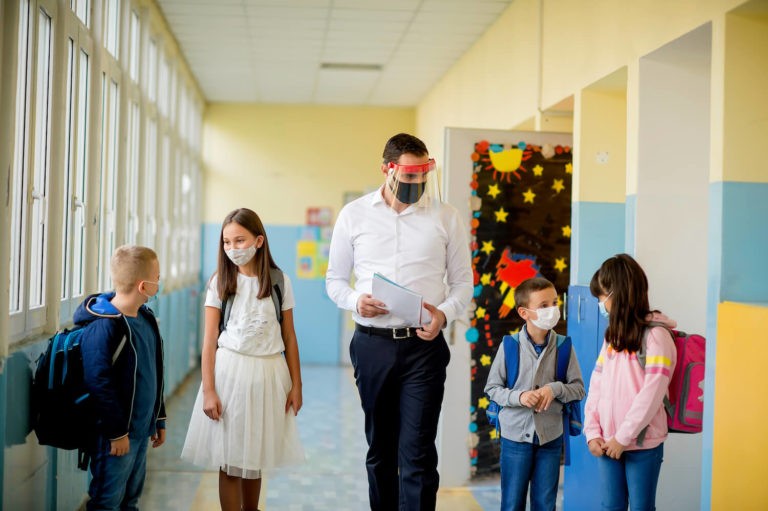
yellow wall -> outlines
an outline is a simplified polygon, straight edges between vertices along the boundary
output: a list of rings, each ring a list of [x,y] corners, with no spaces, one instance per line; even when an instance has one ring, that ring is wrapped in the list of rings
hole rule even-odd
[[[768,450],[768,437],[765,432],[765,426],[768,422],[768,409],[762,396],[765,385],[765,361],[768,357],[768,345],[765,334],[768,323],[768,307],[725,302],[719,305],[716,358],[717,370],[714,408],[716,412],[714,424],[712,483],[712,509],[716,511],[741,510],[747,511],[768,509],[768,487],[765,483],[765,467]]]
[[[765,92],[768,88],[768,8],[763,13],[745,12],[725,15],[724,30],[714,31],[717,37],[724,37],[724,58],[717,62],[724,67],[718,79],[724,82],[716,89],[721,96],[717,98],[718,106],[722,107],[720,120],[713,118],[713,125],[721,126],[721,139],[713,140],[713,145],[717,144],[722,159],[713,164],[710,175],[710,182],[727,181],[768,183],[768,174],[761,151],[755,149],[765,146],[768,135],[768,103],[765,99]]]
[[[656,0],[630,1],[602,0],[516,0],[450,70],[419,104],[416,117],[418,134],[431,143],[442,142],[444,126],[509,129],[526,121],[594,82],[634,62],[640,57],[741,4],[745,0]]]
[[[585,89],[578,95],[576,106],[579,129],[575,129],[574,147],[578,147],[575,157],[573,188],[573,201],[624,203],[625,199],[626,161],[626,115],[627,109],[626,92],[606,91]],[[607,153],[608,157],[607,162],[598,161],[598,153]]]
[[[307,206],[331,206],[336,214],[342,205],[343,191],[360,191],[380,185],[383,180],[379,167],[384,144],[389,137],[401,131],[414,133],[414,109],[400,108],[329,107],[219,103],[212,103],[206,109],[203,147],[205,204],[204,222],[220,222],[229,211],[237,207],[249,207],[255,210],[266,224],[304,224]]]

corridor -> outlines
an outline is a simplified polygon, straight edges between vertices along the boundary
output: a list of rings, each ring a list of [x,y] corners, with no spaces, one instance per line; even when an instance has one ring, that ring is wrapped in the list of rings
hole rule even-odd
[[[304,390],[304,405],[298,416],[299,428],[307,459],[305,464],[270,474],[265,477],[260,508],[265,511],[360,511],[368,509],[366,474],[364,464],[366,445],[363,427],[363,418],[351,368],[332,366],[305,366],[302,371]],[[179,459],[192,407],[200,384],[200,371],[196,370],[184,382],[176,393],[168,399],[168,437],[165,445],[149,453],[147,477],[141,508],[146,510],[197,511],[218,509],[218,477],[216,471],[207,471]],[[442,488],[438,495],[438,511],[497,511],[500,504],[499,479],[493,478],[468,488]]]

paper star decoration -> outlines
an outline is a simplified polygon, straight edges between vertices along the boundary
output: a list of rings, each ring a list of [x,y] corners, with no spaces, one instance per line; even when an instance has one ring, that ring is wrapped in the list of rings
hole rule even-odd
[[[489,285],[491,280],[491,274],[489,273],[484,273],[481,277],[480,281],[482,285]]]
[[[487,409],[488,406],[490,402],[488,398],[484,396],[478,400],[478,408],[481,409]]]
[[[478,319],[482,319],[485,315],[486,313],[486,309],[482,307],[477,307],[475,314]]]
[[[541,177],[543,173],[544,168],[540,165],[536,165],[532,170],[535,176],[537,177]]]
[[[523,193],[524,199],[524,203],[530,202],[532,204],[534,203],[534,199],[536,195],[530,188],[525,192]]]
[[[555,193],[558,193],[562,191],[565,187],[562,179],[555,179],[551,188],[557,192]]]
[[[496,217],[496,221],[499,222],[506,222],[507,218],[507,217],[509,213],[505,211],[503,207],[500,208],[500,209],[494,212]]]
[[[555,269],[559,271],[560,272],[564,271],[567,267],[567,265],[565,261],[565,258],[557,258],[555,262]]]
[[[487,195],[489,195],[493,198],[495,199],[498,194],[501,193],[497,184],[493,184],[488,187]]]
[[[485,254],[490,255],[495,249],[493,245],[493,241],[484,241],[483,244],[481,251],[487,253]]]
[[[572,163],[567,163],[565,166],[565,170],[566,174],[572,174]]]
[[[489,355],[485,354],[481,356],[480,361],[482,366],[489,366],[491,363],[491,358]]]
[[[571,236],[571,227],[568,225],[565,226],[561,228],[563,237],[567,237],[570,238]]]

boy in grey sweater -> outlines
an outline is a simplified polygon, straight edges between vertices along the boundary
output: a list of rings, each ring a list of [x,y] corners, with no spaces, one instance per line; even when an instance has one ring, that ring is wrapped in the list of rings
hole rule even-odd
[[[565,383],[556,380],[556,361],[558,336],[553,330],[560,318],[557,293],[552,283],[545,278],[537,277],[522,282],[515,290],[515,300],[518,313],[526,322],[517,336],[519,366],[517,380],[508,382],[503,343],[499,348],[491,367],[485,390],[491,399],[503,407],[498,414],[501,432],[501,483],[503,511],[525,511],[529,483],[531,488],[530,511],[555,511],[563,440],[563,403],[583,399],[585,391],[580,369],[575,352],[572,348]]]

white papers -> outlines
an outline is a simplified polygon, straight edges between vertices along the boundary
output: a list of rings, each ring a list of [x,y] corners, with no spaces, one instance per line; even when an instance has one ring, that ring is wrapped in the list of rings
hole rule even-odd
[[[423,296],[412,291],[390,280],[378,273],[374,273],[372,281],[372,296],[376,299],[384,303],[391,314],[402,320],[408,326],[418,326],[431,321],[431,316],[427,310],[423,308]]]

